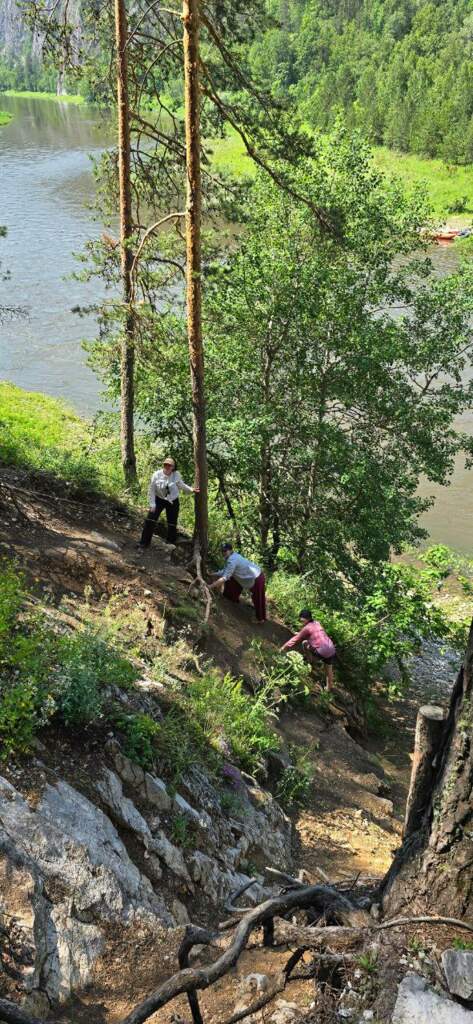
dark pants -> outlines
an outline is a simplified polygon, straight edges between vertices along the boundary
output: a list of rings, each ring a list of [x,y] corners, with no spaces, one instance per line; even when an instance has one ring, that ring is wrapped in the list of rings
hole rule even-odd
[[[257,621],[266,621],[265,577],[262,572],[257,578],[253,586],[250,591],[256,615]],[[232,577],[224,583],[225,584],[223,592],[224,596],[233,602],[238,603],[243,589],[239,583]]]
[[[165,511],[167,522],[167,542],[175,544],[177,537],[177,525],[179,510],[179,498],[170,503],[164,499],[157,498],[154,511],[149,510],[148,514],[144,523],[140,544],[145,547],[149,547],[153,535],[155,526],[163,510]]]

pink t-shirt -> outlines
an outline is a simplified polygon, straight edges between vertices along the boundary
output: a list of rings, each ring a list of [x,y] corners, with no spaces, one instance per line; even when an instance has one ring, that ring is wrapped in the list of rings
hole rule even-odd
[[[292,648],[298,643],[306,639],[320,656],[329,658],[335,655],[336,651],[334,643],[328,636],[319,622],[313,621],[306,625],[295,635],[288,640],[283,646],[283,650],[287,650]]]

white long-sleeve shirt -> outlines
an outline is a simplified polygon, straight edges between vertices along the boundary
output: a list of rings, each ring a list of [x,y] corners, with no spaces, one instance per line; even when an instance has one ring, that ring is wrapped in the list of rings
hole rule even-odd
[[[154,508],[157,498],[172,502],[178,498],[181,491],[188,494],[193,493],[193,488],[185,483],[177,470],[168,475],[161,468],[152,475],[148,494],[149,500],[149,507]]]
[[[255,581],[261,574],[262,570],[257,564],[245,558],[237,552],[233,551],[226,560],[224,568],[218,575],[226,581],[232,577],[245,589],[250,589],[254,586]]]

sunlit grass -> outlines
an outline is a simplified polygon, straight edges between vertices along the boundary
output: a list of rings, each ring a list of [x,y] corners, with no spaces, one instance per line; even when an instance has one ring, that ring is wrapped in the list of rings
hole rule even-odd
[[[1,95],[11,97],[28,98],[53,101],[60,103],[65,103],[75,105],[82,105],[85,101],[83,96],[72,94],[63,94],[59,95],[52,92],[39,92],[8,89],[4,91]]]
[[[441,220],[454,218],[454,224],[470,223],[473,217],[473,166],[451,166],[438,159],[423,158],[413,154],[404,154],[385,147],[375,147],[373,153],[376,166],[385,173],[393,175],[401,180],[406,186],[425,185],[433,212]],[[461,199],[466,199],[465,210],[460,213],[455,213],[451,211]]]
[[[230,128],[224,137],[206,140],[206,148],[214,169],[220,172],[228,173],[237,178],[253,177],[256,173],[256,165],[246,152],[244,143],[236,131]]]
[[[408,187],[423,185],[427,191],[433,213],[441,220],[454,219],[455,224],[469,224],[473,217],[473,166],[451,166],[438,159],[423,158],[413,154],[405,154],[383,147],[374,147],[373,154],[375,165],[382,171],[399,179]],[[252,177],[256,174],[256,166],[253,160],[247,155],[242,140],[233,129],[229,129],[224,138],[210,139],[207,143],[212,165],[216,170],[230,173],[237,178]],[[455,213],[451,210],[462,200],[466,200],[464,212]]]

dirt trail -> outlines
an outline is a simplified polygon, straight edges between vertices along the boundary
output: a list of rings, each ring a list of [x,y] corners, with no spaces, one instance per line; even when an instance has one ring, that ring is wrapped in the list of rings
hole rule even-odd
[[[334,710],[316,707],[285,711],[278,725],[286,748],[295,745],[311,752],[315,775],[307,807],[294,813],[295,839],[293,872],[303,869],[309,881],[318,881],[320,868],[333,880],[363,875],[381,877],[387,870],[401,838],[401,824],[409,779],[415,717],[419,704],[448,695],[448,685],[437,689],[425,677],[405,700],[394,705],[380,699],[380,713],[387,726],[385,736],[373,735],[363,747],[346,732],[337,695]],[[16,556],[37,588],[56,602],[67,595],[71,607],[76,599],[83,600],[85,590],[91,603],[119,594],[146,612],[151,629],[168,608],[181,611],[184,622],[187,607],[199,608],[189,597],[190,574],[158,537],[147,554],[135,549],[140,523],[108,503],[90,505],[68,501],[42,478],[34,480],[18,471],[2,470],[0,479],[15,486],[16,507],[8,501],[0,505],[0,555]],[[111,972],[94,986],[94,991],[75,1002],[74,1021],[113,1024],[129,1006],[159,983],[159,970],[167,977],[175,963],[172,949],[143,951],[138,945],[135,958],[128,948],[123,950],[123,964],[109,965]],[[251,678],[255,671],[249,647],[255,636],[279,647],[289,632],[275,617],[263,627],[256,627],[252,606],[245,600],[238,608],[219,598],[213,604],[204,653],[224,670]],[[234,972],[202,997],[206,1020],[219,1024],[234,1010],[235,981],[251,972],[272,973],[288,956],[249,949]],[[286,998],[308,1006],[313,989],[309,982],[291,988]],[[179,1020],[179,1012],[187,1020],[185,999],[158,1015],[163,1024]],[[122,985],[110,995],[110,976],[122,978]]]
[[[285,744],[302,747],[313,752],[314,782],[308,807],[293,816],[298,838],[295,854],[298,867],[304,868],[312,880],[317,865],[334,878],[362,872],[381,876],[387,870],[398,842],[410,771],[410,759],[417,706],[440,695],[424,679],[407,699],[395,704],[381,703],[380,712],[387,725],[387,737],[373,735],[363,747],[349,737],[335,711],[311,713],[305,710],[286,712],[280,720],[280,731]],[[40,478],[35,481],[20,471],[3,470],[0,479],[14,486],[18,509],[9,503],[3,506],[0,524],[0,553],[16,556],[39,587],[56,601],[64,596],[83,599],[85,589],[92,601],[119,594],[126,597],[131,606],[137,602],[152,621],[169,609],[199,608],[189,597],[190,574],[158,536],[147,553],[136,549],[140,521],[105,502],[93,505],[71,501]],[[280,646],[289,633],[274,617],[262,627],[256,626],[252,606],[245,600],[237,607],[217,597],[212,609],[204,653],[223,669],[252,678],[255,671],[249,646],[255,637],[263,638],[265,643]]]

